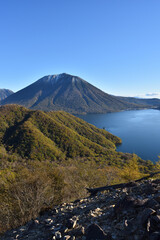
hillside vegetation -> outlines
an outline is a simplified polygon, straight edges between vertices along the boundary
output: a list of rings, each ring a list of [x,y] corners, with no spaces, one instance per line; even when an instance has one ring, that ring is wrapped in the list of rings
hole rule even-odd
[[[71,201],[77,198],[86,196],[86,187],[97,187],[103,185],[133,180],[159,168],[158,164],[156,165],[149,161],[144,161],[134,154],[127,154],[116,152],[116,144],[120,144],[121,140],[117,137],[102,129],[99,129],[72,115],[63,111],[57,112],[46,112],[30,110],[18,105],[8,105],[0,107],[0,200],[1,204],[0,213],[0,232],[23,224],[33,218],[37,217],[39,213],[56,204],[66,201]]]
[[[47,159],[52,161],[65,159],[69,157],[90,157],[100,155],[104,155],[109,158],[110,153],[115,152],[115,144],[120,144],[121,140],[117,137],[104,130],[99,129],[65,112],[51,112],[47,113],[40,111],[32,111],[16,105],[8,105],[0,108],[0,143],[9,152],[18,154],[22,158],[34,159],[42,161]]]

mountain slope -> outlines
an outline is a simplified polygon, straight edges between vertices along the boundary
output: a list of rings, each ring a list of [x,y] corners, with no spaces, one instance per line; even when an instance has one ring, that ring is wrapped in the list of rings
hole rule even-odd
[[[12,91],[8,89],[0,89],[0,101],[6,98],[12,94],[13,94],[13,91]]]
[[[46,209],[48,209],[52,206],[64,202],[72,201],[86,195],[86,188],[91,188],[114,183],[118,183],[124,180],[133,180],[144,175],[143,174],[158,168],[152,163],[141,159],[137,156],[133,154],[121,153],[115,151],[116,145],[122,142],[119,138],[102,129],[99,129],[92,125],[68,113],[62,111],[48,112],[44,112],[37,110],[29,110],[21,106],[15,105],[0,106],[0,201],[1,205],[0,212],[0,234],[8,229],[15,228],[26,223],[26,222],[36,218]]]
[[[155,107],[160,107],[160,99],[156,98],[152,98],[150,99],[146,98],[145,100],[145,98],[141,99],[142,98],[127,97],[116,97],[120,100],[125,101],[129,103],[139,104],[143,105],[147,105]]]
[[[112,112],[129,109],[135,109],[145,107],[133,103],[129,103],[108,94],[95,87],[84,80],[76,76],[68,75],[70,74],[63,74],[46,76],[25,88],[19,91],[1,102],[2,105],[9,104],[17,104],[22,105],[28,108],[42,110],[46,111],[57,110],[62,110],[73,113],[99,113]]]
[[[18,154],[20,157],[38,160],[54,160],[78,157],[94,157],[98,155],[106,156],[106,157],[115,152],[115,144],[122,143],[119,138],[114,136],[105,130],[99,129],[65,112],[51,112],[47,113],[40,111],[33,111],[17,105],[0,106],[0,145],[4,147],[9,152]]]
[[[74,239],[71,237],[75,235],[75,239],[98,240],[111,240],[115,239],[120,240],[124,239],[131,240],[139,239],[154,240],[160,239],[159,214],[160,208],[158,190],[160,187],[160,183],[159,179],[154,180],[152,179],[137,184],[133,182],[126,188],[116,190],[111,188],[110,191],[107,191],[96,196],[87,197],[71,203],[67,203],[59,204],[53,208],[53,207],[47,211],[43,212],[39,217],[18,228],[6,232],[4,236],[2,236],[1,240],[15,239],[15,233],[19,236],[19,240],[28,239],[28,235],[32,239],[58,239],[54,236],[57,236],[55,226],[58,226],[58,232],[62,235],[61,239]],[[68,230],[66,235],[64,228]],[[130,224],[124,224],[124,218],[125,222]],[[49,226],[52,231],[49,231]]]

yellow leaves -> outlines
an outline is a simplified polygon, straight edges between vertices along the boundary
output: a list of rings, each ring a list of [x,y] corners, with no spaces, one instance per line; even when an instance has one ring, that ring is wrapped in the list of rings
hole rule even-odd
[[[139,169],[138,158],[134,153],[133,156],[122,169],[121,172],[121,177],[127,181],[135,180],[139,178],[144,174],[140,173]]]
[[[15,181],[15,172],[9,169],[3,169],[5,170],[0,170],[0,184],[5,184],[3,185],[7,186],[7,184],[13,181],[14,179]]]
[[[6,149],[2,146],[0,146],[0,158],[2,158],[6,156],[7,154]]]
[[[4,231],[8,228],[18,226],[19,223],[23,224],[24,223],[32,218],[36,217],[41,210],[54,204],[60,203],[62,198],[61,191],[64,186],[64,182],[63,177],[59,172],[57,168],[49,163],[39,163],[37,164],[33,163],[28,165],[28,167],[22,166],[17,166],[14,172],[7,169],[0,172],[0,200],[1,204],[0,213],[0,229],[5,228]]]
[[[160,168],[160,156],[158,156],[159,159],[156,163],[156,167],[158,171]]]

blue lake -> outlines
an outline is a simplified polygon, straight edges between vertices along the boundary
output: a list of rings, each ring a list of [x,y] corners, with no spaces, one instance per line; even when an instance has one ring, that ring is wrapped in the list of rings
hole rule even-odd
[[[143,159],[150,160],[154,162],[158,160],[158,155],[160,155],[160,111],[158,110],[148,109],[150,110],[142,110],[128,111],[113,113],[101,114],[97,114],[77,115],[77,116],[94,125],[99,128],[104,128],[108,131],[122,139],[122,144],[117,147],[117,151],[135,153]]]

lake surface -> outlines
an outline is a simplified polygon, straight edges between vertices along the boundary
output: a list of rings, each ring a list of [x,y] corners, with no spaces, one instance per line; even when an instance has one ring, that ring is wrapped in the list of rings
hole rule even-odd
[[[117,146],[117,151],[135,153],[143,159],[147,160],[151,160],[155,163],[158,159],[158,155],[160,155],[160,110],[146,109],[148,110],[142,110],[128,111],[113,113],[101,114],[97,114],[77,115],[77,116],[94,125],[99,128],[104,128],[108,131],[122,139],[122,143],[118,148]]]

